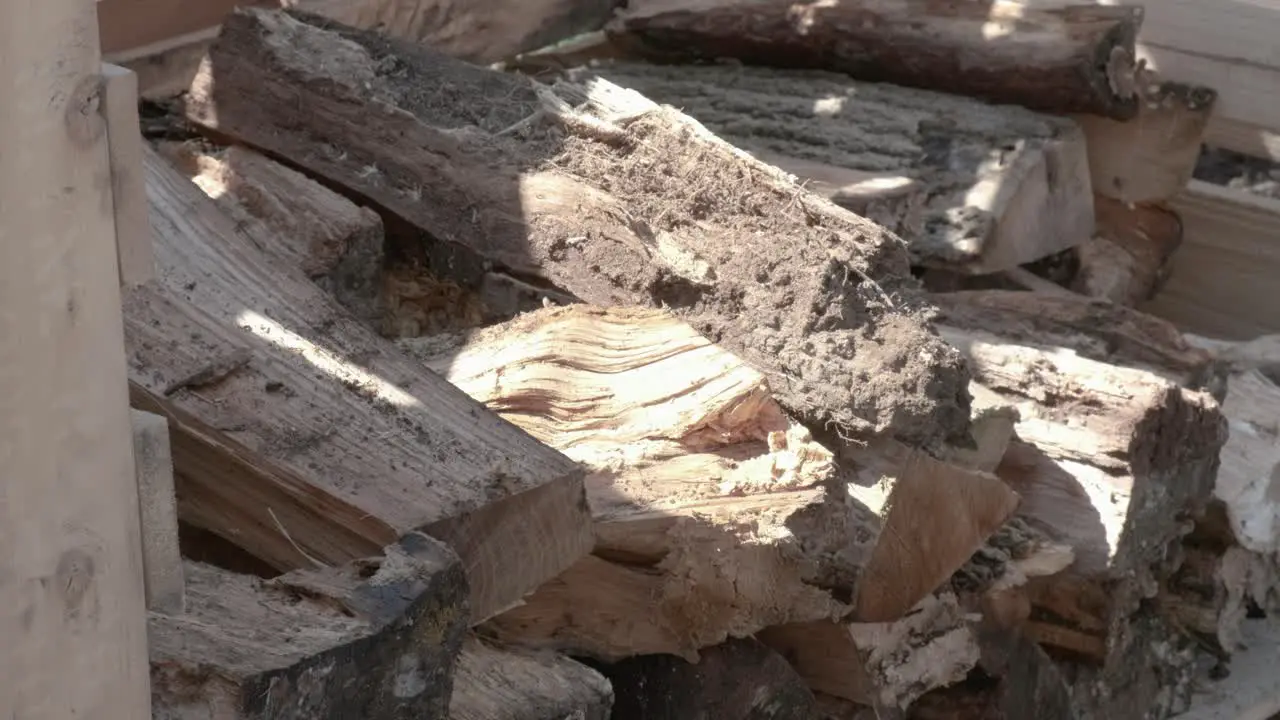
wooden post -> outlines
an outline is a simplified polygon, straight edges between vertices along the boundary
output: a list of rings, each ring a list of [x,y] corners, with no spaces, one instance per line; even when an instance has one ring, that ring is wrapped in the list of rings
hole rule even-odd
[[[0,708],[5,716],[30,720],[150,717],[147,648],[138,506],[134,472],[108,149],[104,117],[95,6],[92,0],[16,0],[0,3],[0,323],[0,639]]]

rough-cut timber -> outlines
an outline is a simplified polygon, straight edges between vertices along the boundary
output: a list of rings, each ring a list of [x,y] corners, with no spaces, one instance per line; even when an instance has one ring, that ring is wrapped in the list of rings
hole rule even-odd
[[[610,720],[614,701],[614,692],[608,680],[598,672],[569,658],[550,653],[535,653],[501,648],[474,637],[467,637],[458,656],[447,720],[567,720]]]
[[[1163,206],[1154,204],[1127,204],[1098,194],[1094,201],[1098,234],[1075,250],[1079,265],[1071,282],[1071,288],[1082,294],[1130,306],[1137,306],[1153,298],[1169,275],[1172,257],[1182,241],[1183,227],[1177,213]]]
[[[696,664],[667,654],[634,657],[600,668],[613,685],[617,698],[612,720],[701,720],[705,718],[721,718],[727,720],[811,720],[817,711],[815,698],[802,679],[783,657],[758,641],[751,639],[734,639],[705,650]]]
[[[1056,347],[1051,337],[1041,345],[1016,338],[1026,331],[1026,320],[1013,316],[1005,333],[993,334],[984,329],[944,327],[942,333],[968,356],[977,381],[1020,405],[1017,436],[996,472],[1023,497],[1018,514],[1074,550],[1076,560],[1065,572],[1028,581],[1033,608],[1027,632],[1040,642],[1088,660],[1072,667],[1073,693],[1086,717],[1149,717],[1148,709],[1177,707],[1187,694],[1191,653],[1162,616],[1150,610],[1163,584],[1179,569],[1179,545],[1209,501],[1226,427],[1216,403],[1206,392],[1187,389],[1154,372],[1104,363]]]
[[[166,417],[131,409],[131,419],[140,516],[145,593],[148,611],[179,615],[185,606],[185,584],[180,550],[170,435]]]
[[[1124,122],[1097,115],[1078,115],[1073,118],[1080,124],[1087,138],[1092,187],[1096,193],[1123,203],[1143,203],[1166,201],[1181,193],[1191,178],[1197,162],[1205,132],[1218,95],[1210,88],[1160,81],[1145,69],[1138,74],[1136,87],[1140,97],[1137,116]]]
[[[285,265],[301,268],[308,278],[330,293],[359,319],[377,326],[383,318],[382,290],[385,234],[380,217],[302,175],[251,150],[237,146],[219,148],[191,141],[184,143],[164,143],[158,149],[188,176],[248,233],[269,245],[263,251],[284,261]]]
[[[283,570],[366,557],[404,533],[420,529],[452,545],[468,569],[473,614],[479,620],[513,602],[591,550],[591,531],[579,467],[499,418],[377,336],[296,269],[275,261],[256,247],[284,241],[256,240],[150,149],[144,154],[158,278],[125,297],[126,335],[133,405],[168,416],[171,426],[180,518],[216,533]],[[511,554],[511,547],[532,548],[530,553]]]
[[[187,116],[202,126],[284,157],[417,230],[435,267],[473,283],[487,266],[559,288],[590,304],[666,305],[693,326],[764,372],[785,407],[814,427],[849,436],[890,433],[910,442],[929,444],[968,430],[967,377],[958,356],[927,327],[901,243],[880,228],[801,190],[778,170],[745,156],[679,113],[605,83],[557,87],[555,93],[592,103],[576,112],[559,96],[524,79],[460,63],[419,47],[285,13],[247,10],[230,15],[187,101]]]
[[[197,563],[187,563],[188,603],[184,616],[151,615],[149,630],[153,716],[161,720],[202,720],[208,718],[256,720],[313,720],[317,718],[381,718],[387,720],[447,719],[456,659],[468,622],[466,579],[458,558],[444,544],[416,532],[387,547],[382,556],[315,571],[294,571],[269,582]]]
[[[611,658],[661,652],[691,656],[699,648],[777,624],[840,617],[852,611],[877,620],[895,619],[945,582],[1014,510],[1017,497],[995,476],[938,462],[885,439],[852,460],[862,466],[859,477],[839,475],[832,453],[781,412],[763,376],[666,311],[577,305],[536,312],[466,337],[458,348],[439,338],[400,341],[402,346],[478,401],[588,468],[588,497],[596,523],[596,557],[581,562],[494,622],[505,637]],[[570,609],[608,605],[610,612],[565,612]]]
[[[873,82],[885,82],[975,97],[996,103],[1018,105],[1054,114],[1089,113],[1124,120],[1135,116],[1138,102],[1134,86],[1134,43],[1142,18],[1141,7],[1077,5],[1058,8],[1036,8],[1002,0],[961,0],[943,3],[930,0],[880,0],[803,4],[785,0],[631,0],[619,18],[605,28],[621,41],[631,40],[635,50],[656,59],[733,58],[751,64],[830,70]]]
[[[898,713],[926,692],[960,681],[978,662],[980,651],[975,633],[953,595],[949,592],[925,598],[909,615],[893,623],[846,623],[820,622],[785,625],[767,629],[758,635],[759,639],[785,656],[814,690],[872,706],[885,713]]]
[[[579,82],[599,76],[682,110],[727,141],[808,181],[833,177],[827,167],[857,172],[906,193],[914,185],[922,199],[920,231],[912,233],[909,194],[886,207],[867,198],[866,181],[853,191],[827,190],[836,202],[882,222],[903,231],[914,263],[974,273],[994,272],[1016,267],[1080,244],[1094,233],[1094,212],[1084,134],[1073,122],[1009,106],[992,106],[970,98],[853,80],[832,73],[723,66],[668,66],[618,63],[571,71],[567,77]],[[841,191],[853,197],[852,203],[838,200]]]

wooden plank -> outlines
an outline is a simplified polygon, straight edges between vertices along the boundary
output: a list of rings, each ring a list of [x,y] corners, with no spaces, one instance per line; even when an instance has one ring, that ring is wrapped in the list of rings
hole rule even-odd
[[[181,615],[185,606],[185,584],[180,550],[171,447],[167,420],[160,415],[132,409],[131,414],[142,532],[142,545],[147,605],[149,611]]]
[[[241,6],[281,6],[281,0],[100,0],[98,7],[99,38],[104,56],[160,42],[217,25],[235,8]]]
[[[168,38],[147,45],[114,52],[103,55],[106,61],[133,71],[137,76],[138,95],[143,98],[156,99],[176,96],[185,91],[195,76],[202,59],[219,32],[220,24],[192,32]]]
[[[1195,180],[1172,204],[1182,218],[1185,233],[1181,247],[1173,257],[1172,270],[1164,289],[1143,309],[1173,322],[1188,331],[1216,339],[1248,340],[1260,335],[1280,332],[1280,312],[1277,308],[1276,278],[1280,276],[1280,201]]]
[[[142,140],[137,109],[138,87],[137,77],[131,70],[105,62],[101,68],[104,80],[103,105],[109,149],[120,282],[124,286],[136,286],[148,280],[154,275],[154,259],[146,201],[145,185],[142,170]]]
[[[580,467],[491,414],[446,381],[412,361],[356,319],[302,273],[259,249],[276,243],[256,240],[149,148],[145,160],[158,266],[157,279],[125,297],[130,381],[137,406],[167,415],[173,427],[180,514],[189,523],[218,533],[283,570],[364,557],[409,531],[421,530],[451,544],[467,565],[477,621],[514,602],[590,550],[592,539]],[[512,555],[510,547],[537,548],[526,555]]]
[[[102,96],[94,4],[87,0],[0,3],[0,139],[0,430],[0,690],[0,714],[25,720],[150,717],[139,514],[128,407],[106,123],[100,111]]]

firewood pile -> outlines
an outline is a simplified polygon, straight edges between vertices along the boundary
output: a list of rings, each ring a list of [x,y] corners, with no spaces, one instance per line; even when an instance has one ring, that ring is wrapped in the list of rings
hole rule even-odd
[[[185,607],[151,619],[155,717],[500,719],[708,718],[1161,719],[1187,710],[1199,686],[1229,671],[1248,621],[1275,603],[1276,507],[1266,482],[1280,462],[1275,421],[1280,354],[1274,343],[1228,344],[1189,336],[1135,308],[1158,292],[1182,228],[1167,202],[1189,179],[1214,92],[1159,80],[1131,60],[1140,13],[1126,6],[1027,11],[985,41],[971,8],[870,0],[795,13],[779,1],[634,2],[601,33],[485,68],[303,11],[240,10],[229,16],[188,92],[150,124],[145,170],[158,278],[125,294],[132,404],[169,419],[186,585]]]

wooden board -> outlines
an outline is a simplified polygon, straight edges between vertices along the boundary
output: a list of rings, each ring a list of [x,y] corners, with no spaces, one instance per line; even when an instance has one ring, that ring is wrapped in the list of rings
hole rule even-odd
[[[784,157],[783,168],[808,181],[807,168],[794,162],[812,162],[873,176],[914,180],[921,198],[919,233],[905,235],[914,263],[972,273],[990,273],[1029,263],[1086,241],[1094,232],[1094,211],[1084,133],[1075,123],[1008,106],[992,106],[972,99],[888,85],[859,82],[831,73],[722,66],[665,66],[617,63],[593,65],[567,74],[576,83],[599,77],[638,91],[657,102],[676,106],[728,141],[770,163]],[[890,228],[911,231],[909,224],[890,221]],[[854,211],[870,203],[854,199]],[[829,192],[840,205],[840,188]],[[813,180],[825,180],[820,168]],[[883,223],[883,212],[871,217]]]
[[[115,65],[103,63],[102,70],[104,80],[103,95],[103,109],[107,127],[120,280],[123,286],[133,286],[151,279],[154,273],[154,259],[142,169],[142,138],[139,126],[137,77],[132,71]]]
[[[198,189],[148,148],[145,165],[160,282],[143,286],[126,297],[127,333],[135,404],[171,418],[181,518],[233,541],[281,569],[308,567],[315,561],[332,564],[368,555],[407,531],[424,530],[451,544],[467,565],[477,621],[507,606],[590,550],[591,536],[580,471],[573,463],[487,411],[433,373],[413,362],[354,318],[296,268],[275,261]],[[539,548],[529,556],[511,556],[512,546]]]
[[[279,0],[200,0],[196,3],[189,0],[98,0],[98,22],[100,42],[104,56],[170,40],[183,35],[215,26],[236,7],[246,5],[279,6]]]
[[[1172,206],[1181,216],[1184,227],[1183,244],[1173,258],[1173,267],[1165,288],[1143,309],[1172,321],[1187,331],[1217,339],[1248,340],[1257,336],[1280,332],[1280,314],[1276,278],[1280,276],[1280,201],[1194,180],[1183,194],[1175,199]]]
[[[141,540],[122,333],[113,196],[94,5],[90,0],[48,0],[44,2],[0,2],[0,103],[0,324],[0,565],[0,714],[24,718],[150,718]]]

